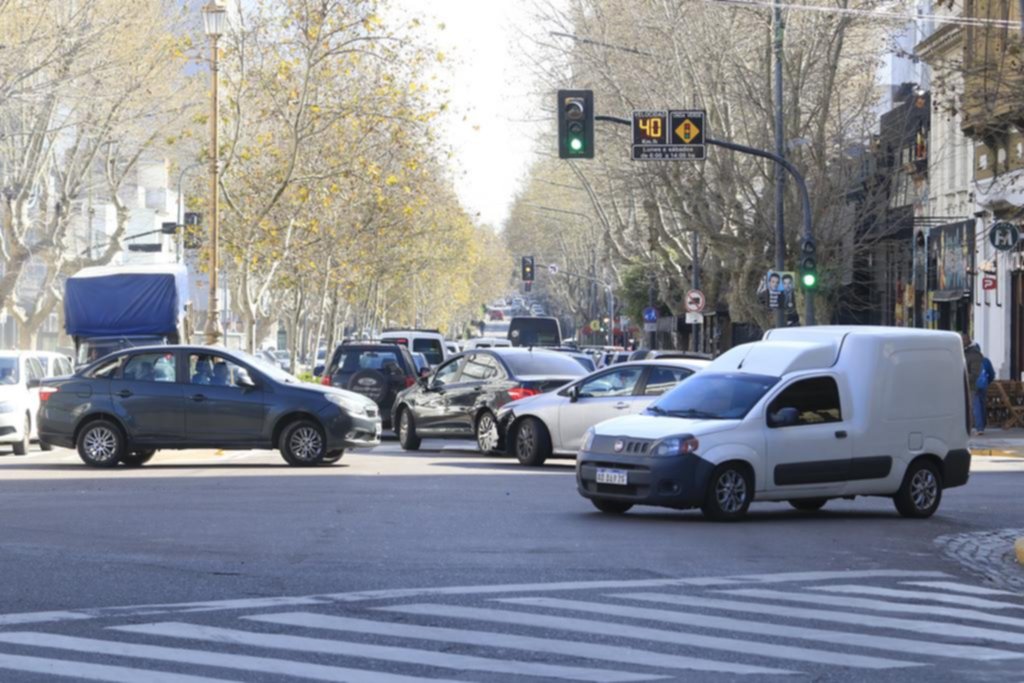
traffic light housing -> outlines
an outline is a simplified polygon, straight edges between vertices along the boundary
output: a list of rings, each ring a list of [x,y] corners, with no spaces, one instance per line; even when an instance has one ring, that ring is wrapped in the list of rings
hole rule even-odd
[[[533,256],[522,256],[522,280],[525,282],[531,282],[534,280],[535,268],[534,270],[535,260]]]
[[[558,131],[559,157],[563,159],[592,159],[594,155],[594,99],[592,90],[559,90],[557,96]]]
[[[808,238],[803,240],[801,244],[800,271],[800,278],[802,286],[806,290],[812,290],[817,288],[818,284],[818,278],[816,254],[816,245],[813,239]]]

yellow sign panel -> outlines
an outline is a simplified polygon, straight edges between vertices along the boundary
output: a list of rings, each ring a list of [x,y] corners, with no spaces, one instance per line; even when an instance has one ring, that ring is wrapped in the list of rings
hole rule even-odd
[[[675,130],[676,135],[685,143],[689,144],[699,136],[700,131],[696,124],[688,118],[685,118]]]

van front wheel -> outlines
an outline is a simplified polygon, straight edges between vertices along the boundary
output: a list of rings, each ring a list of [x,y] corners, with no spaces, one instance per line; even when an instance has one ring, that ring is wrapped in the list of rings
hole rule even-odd
[[[938,508],[942,498],[942,476],[937,466],[928,459],[918,459],[911,463],[906,472],[901,486],[894,498],[895,507],[901,516],[913,518],[927,518],[933,515]]]
[[[753,480],[748,468],[737,462],[730,462],[718,466],[710,477],[702,509],[703,514],[709,519],[717,521],[735,521],[745,516],[753,497]]]

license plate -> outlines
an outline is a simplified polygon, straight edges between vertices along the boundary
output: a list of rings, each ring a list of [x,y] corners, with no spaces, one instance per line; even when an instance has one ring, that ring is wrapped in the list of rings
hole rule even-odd
[[[609,469],[597,468],[596,480],[598,484],[628,485],[628,472],[624,470]]]

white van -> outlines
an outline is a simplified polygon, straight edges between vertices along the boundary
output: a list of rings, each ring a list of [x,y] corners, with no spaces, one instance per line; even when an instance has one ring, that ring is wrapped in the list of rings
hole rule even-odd
[[[513,345],[510,340],[506,338],[490,337],[480,337],[467,340],[464,345],[464,350],[468,350],[482,348],[509,348]]]
[[[446,358],[450,357],[444,337],[438,330],[396,329],[388,329],[380,336],[380,342],[404,345],[412,352],[423,353],[430,365],[435,367],[441,364]]]
[[[968,391],[961,338],[955,333],[895,328],[864,327],[781,328],[767,333],[763,341],[736,347],[653,403],[643,414],[618,418],[598,424],[586,434],[577,462],[577,490],[603,512],[622,513],[635,504],[682,508],[700,507],[710,519],[742,518],[752,501],[786,501],[799,510],[818,510],[831,498],[865,495],[892,497],[900,515],[929,518],[939,506],[943,489],[966,484],[970,468]]]

